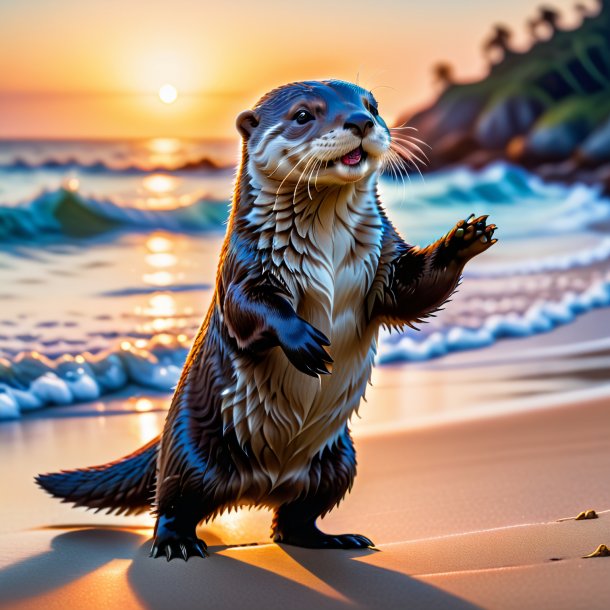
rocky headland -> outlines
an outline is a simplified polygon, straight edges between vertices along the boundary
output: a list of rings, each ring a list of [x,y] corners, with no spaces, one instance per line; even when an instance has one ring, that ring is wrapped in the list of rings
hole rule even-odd
[[[509,29],[498,25],[483,48],[490,58],[490,70],[486,77],[476,82],[455,83],[450,64],[440,64],[434,69],[444,90],[430,106],[414,114],[402,116],[399,123],[417,128],[419,137],[430,146],[429,163],[422,171],[436,170],[459,164],[479,168],[495,161],[504,160],[524,167],[546,179],[601,184],[606,193],[610,193],[610,0],[603,0],[596,11],[588,11],[582,4],[576,7],[582,14],[581,25],[571,30],[561,29],[559,13],[548,7],[541,8],[537,19],[528,22],[534,43],[527,51],[517,52],[511,48]],[[541,30],[546,30],[544,41],[537,38]]]

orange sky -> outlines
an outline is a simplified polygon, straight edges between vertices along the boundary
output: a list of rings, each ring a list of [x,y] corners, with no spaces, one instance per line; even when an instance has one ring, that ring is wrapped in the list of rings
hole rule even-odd
[[[523,45],[527,40],[523,21],[535,13],[538,0],[382,0],[366,1],[298,0],[217,0],[214,6],[204,0],[139,1],[111,0],[31,0],[0,3],[0,138],[17,137],[76,138],[172,136],[191,137],[234,137],[234,117],[269,88],[293,80],[335,77],[356,81],[373,90],[387,119],[391,121],[403,110],[423,103],[434,94],[430,67],[440,60],[451,60],[459,77],[469,78],[482,73],[485,66],[479,48],[493,23],[504,22],[515,29],[516,41]],[[174,85],[181,95],[172,105],[161,104],[156,92],[165,81]],[[553,4],[566,13],[565,24],[574,23],[573,0],[551,0]],[[587,0],[586,5],[595,6],[595,0]]]

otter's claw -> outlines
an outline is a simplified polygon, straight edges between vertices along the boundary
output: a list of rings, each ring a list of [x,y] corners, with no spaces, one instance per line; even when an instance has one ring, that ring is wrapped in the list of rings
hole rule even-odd
[[[162,539],[156,538],[151,549],[149,556],[155,558],[165,556],[168,562],[175,558],[181,558],[185,561],[188,561],[189,557],[197,556],[204,558],[209,557],[206,544],[198,538],[186,537],[181,538],[177,537],[166,538]]]
[[[310,376],[326,375],[331,373],[333,360],[325,348],[331,344],[326,336],[300,317],[296,317],[286,323],[279,333],[279,343],[290,362],[300,371]]]
[[[497,239],[493,239],[493,234],[497,228],[495,224],[486,225],[488,215],[484,215],[477,217],[472,213],[467,219],[458,221],[455,226],[446,236],[443,243],[449,252],[450,256],[461,259],[470,259],[484,251],[497,242]]]

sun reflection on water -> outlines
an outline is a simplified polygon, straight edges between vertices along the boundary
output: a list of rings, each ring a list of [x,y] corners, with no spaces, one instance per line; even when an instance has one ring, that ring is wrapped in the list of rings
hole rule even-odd
[[[135,408],[136,412],[144,412],[151,411],[154,405],[150,399],[144,398],[140,398],[136,401]]]
[[[155,138],[147,141],[147,146],[152,154],[163,155],[169,155],[174,154],[181,150],[182,144],[180,140],[176,138]]]
[[[172,254],[164,252],[159,253],[150,254],[146,257],[146,261],[152,266],[158,268],[166,268],[175,266],[177,261],[176,257]]]
[[[165,174],[153,174],[142,179],[142,185],[148,192],[155,194],[163,194],[175,191],[179,183],[178,179],[172,176]]]
[[[170,235],[161,233],[153,233],[146,241],[145,246],[149,254],[146,255],[145,260],[154,269],[152,272],[144,273],[142,278],[145,283],[152,286],[165,287],[174,283],[175,279],[175,275],[167,270],[177,265],[178,261],[177,257],[173,254],[174,246],[174,241]]]
[[[163,235],[158,234],[154,234],[148,238],[146,242],[146,246],[149,251],[153,253],[161,253],[170,251],[173,249],[173,245],[172,240],[167,237]]]
[[[192,196],[177,193],[181,180],[168,174],[160,173],[154,173],[143,178],[141,182],[140,197],[136,199],[137,206],[141,208],[157,210],[169,210],[189,205],[192,203]]]
[[[161,294],[157,294],[151,297],[148,302],[149,306],[145,311],[146,314],[153,317],[169,317],[175,315],[176,311],[176,305],[174,297],[170,294],[162,293]]]
[[[72,176],[65,179],[62,184],[63,188],[71,192],[77,192],[80,186],[80,182],[78,178],[74,176]]]
[[[160,434],[160,427],[158,414],[153,412],[140,412],[138,416],[138,429],[140,440],[140,442],[144,444],[149,442]]]
[[[148,164],[151,169],[156,169],[160,168],[172,170],[185,163],[185,149],[182,141],[175,138],[155,138],[145,142],[145,149],[148,159]]]
[[[174,280],[174,275],[166,271],[157,271],[159,272],[147,273],[143,274],[143,281],[147,284],[152,286],[165,287],[173,284]]]
[[[172,293],[171,288],[184,280],[187,275],[178,252],[183,249],[182,238],[166,232],[158,231],[148,236],[143,243],[143,258],[146,264],[141,280],[155,291],[151,294],[144,294],[134,302],[132,311],[138,321],[134,330],[149,339],[154,335],[157,339],[160,333],[167,333],[172,336],[185,333],[190,323],[189,319],[193,314],[193,307],[183,304],[189,299],[180,293]]]

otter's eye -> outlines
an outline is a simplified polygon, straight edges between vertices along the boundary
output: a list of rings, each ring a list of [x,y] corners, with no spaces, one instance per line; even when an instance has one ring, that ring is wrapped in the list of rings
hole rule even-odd
[[[302,125],[310,121],[314,120],[315,117],[307,110],[301,109],[293,116],[292,120],[295,120],[298,124]]]
[[[378,109],[376,105],[367,100],[365,100],[365,106],[368,111],[374,116],[372,117],[377,117],[379,114]]]

